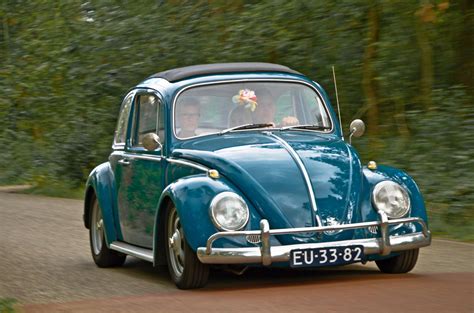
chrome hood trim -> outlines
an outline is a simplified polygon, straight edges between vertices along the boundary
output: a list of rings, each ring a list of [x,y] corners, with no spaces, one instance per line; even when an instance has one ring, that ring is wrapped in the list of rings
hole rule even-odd
[[[313,211],[318,225],[323,226],[320,216],[319,217],[314,190],[308,172],[305,166],[300,157],[292,147],[282,138],[278,136],[271,132],[266,133],[266,134],[278,141],[288,152],[293,159],[297,165],[303,176],[306,186],[310,200],[311,207]]]

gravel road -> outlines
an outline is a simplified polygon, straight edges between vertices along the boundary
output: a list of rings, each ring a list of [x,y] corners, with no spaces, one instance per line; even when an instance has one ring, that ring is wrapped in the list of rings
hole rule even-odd
[[[200,311],[204,312],[239,311],[276,312],[280,311],[367,312],[377,311],[392,312],[406,310],[412,312],[474,312],[474,245],[444,240],[434,240],[432,246],[422,249],[419,261],[414,271],[405,275],[389,275],[380,273],[373,264],[348,266],[325,269],[297,271],[279,270],[250,270],[240,277],[220,270],[213,272],[207,288],[191,291],[180,291],[171,283],[166,267],[154,268],[149,263],[130,257],[122,268],[98,269],[91,259],[87,232],[82,223],[82,201],[0,192],[0,298],[13,298],[17,300],[19,310],[26,312],[144,312],[148,311],[167,312],[172,310],[176,312]]]

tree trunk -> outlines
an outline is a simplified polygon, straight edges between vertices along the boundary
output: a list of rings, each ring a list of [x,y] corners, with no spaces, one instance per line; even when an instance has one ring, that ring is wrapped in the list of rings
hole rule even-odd
[[[433,62],[432,49],[428,32],[428,25],[426,24],[433,22],[435,18],[432,7],[434,7],[429,3],[424,3],[417,14],[418,16],[416,24],[416,33],[418,44],[420,51],[420,100],[423,105],[425,110],[429,110],[432,109],[432,93],[434,72],[433,69]]]
[[[474,28],[474,4],[472,0],[463,0],[460,5],[461,12],[463,12],[463,18],[461,32],[460,30],[457,45],[458,46],[457,51],[456,65],[457,72],[456,76],[458,82],[468,87],[467,90],[473,97],[474,89],[474,80],[473,76],[474,68],[474,37],[472,32]]]
[[[378,136],[379,134],[379,113],[377,89],[376,83],[374,79],[376,75],[373,67],[373,63],[376,57],[376,50],[379,39],[380,23],[380,10],[379,5],[374,1],[368,12],[368,23],[367,44],[365,50],[363,62],[363,74],[362,85],[367,104],[367,131],[369,138],[369,144],[371,151],[370,156],[375,156],[379,146]]]

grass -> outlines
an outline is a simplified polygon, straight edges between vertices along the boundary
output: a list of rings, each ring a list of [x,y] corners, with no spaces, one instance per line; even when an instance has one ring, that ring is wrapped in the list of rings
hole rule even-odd
[[[29,194],[42,195],[46,196],[63,198],[78,199],[83,199],[85,190],[81,187],[82,188],[71,188],[67,186],[60,184],[48,184],[50,185],[34,186],[21,192],[22,193]]]
[[[463,213],[459,212],[459,215],[453,217],[446,213],[449,211],[449,205],[434,203],[428,203],[427,206],[428,209],[429,227],[432,233],[435,238],[442,238],[474,243],[474,219],[472,210],[466,209]]]
[[[11,298],[0,298],[0,313],[12,313],[16,312],[14,305],[15,305],[17,301],[15,299]]]

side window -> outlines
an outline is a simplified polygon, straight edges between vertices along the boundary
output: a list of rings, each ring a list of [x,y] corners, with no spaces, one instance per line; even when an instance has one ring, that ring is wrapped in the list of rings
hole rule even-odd
[[[148,94],[137,95],[136,100],[135,112],[134,127],[132,137],[132,145],[135,147],[142,147],[142,140],[145,134],[150,133],[155,133],[160,135],[158,131],[158,124],[159,118],[158,114],[160,105],[160,100],[154,95]]]
[[[121,107],[121,111],[119,117],[115,133],[114,142],[114,144],[125,144],[128,124],[130,112],[131,107],[133,98],[133,93],[127,96],[124,100]]]

